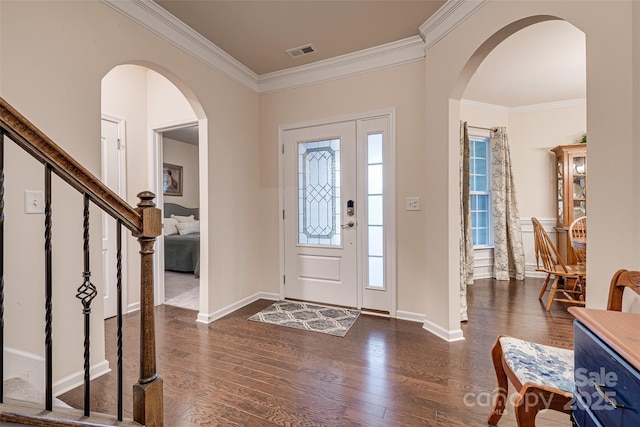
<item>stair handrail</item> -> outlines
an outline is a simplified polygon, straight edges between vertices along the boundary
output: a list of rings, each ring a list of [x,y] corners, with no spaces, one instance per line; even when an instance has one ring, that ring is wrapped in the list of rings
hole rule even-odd
[[[0,96],[0,124],[2,134],[7,136],[33,157],[45,165],[45,171],[52,172],[125,227],[136,237],[140,245],[141,274],[140,291],[140,375],[138,381],[133,387],[133,421],[146,426],[154,427],[163,425],[163,380],[157,375],[155,343],[153,256],[156,237],[161,234],[162,226],[161,210],[154,204],[155,194],[146,190],[137,195],[140,201],[135,208],[131,206],[47,136]],[[0,232],[4,223],[3,201],[0,196]],[[3,171],[0,167],[0,193],[4,194],[3,181]],[[90,425],[82,421],[63,425]],[[21,419],[25,421],[36,419],[25,414]],[[51,402],[51,391],[48,385],[47,401]],[[117,418],[122,421],[121,407]],[[88,201],[85,201],[85,212],[88,212]],[[0,302],[4,299],[0,288]],[[0,305],[0,312],[4,308]]]
[[[92,202],[116,219],[122,221],[123,225],[127,228],[137,237],[142,231],[143,224],[141,215],[132,207],[41,131],[0,96],[0,122],[4,125],[7,135],[32,156],[44,164],[49,164],[52,168],[54,173],[81,193],[88,195]]]

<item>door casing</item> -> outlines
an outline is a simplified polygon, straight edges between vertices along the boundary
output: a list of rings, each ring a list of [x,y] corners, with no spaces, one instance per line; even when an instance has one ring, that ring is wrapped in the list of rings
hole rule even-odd
[[[119,196],[125,200],[127,196],[126,187],[127,180],[126,175],[126,162],[125,119],[106,114],[101,115],[101,128],[106,123],[116,128],[118,144],[115,148],[117,152],[112,156],[107,156],[104,149],[114,149],[104,147],[104,141],[101,145],[102,168],[101,175],[102,181],[108,185]],[[116,262],[115,253],[109,253],[109,248],[115,248],[116,231],[115,220],[110,216],[103,212],[102,217],[103,266],[104,306],[104,318],[116,316],[116,281],[115,268]],[[127,307],[127,262],[122,264],[122,307]],[[126,232],[123,230],[122,259],[127,260]],[[108,162],[108,157],[116,157],[115,165]],[[115,188],[109,184],[115,184]]]

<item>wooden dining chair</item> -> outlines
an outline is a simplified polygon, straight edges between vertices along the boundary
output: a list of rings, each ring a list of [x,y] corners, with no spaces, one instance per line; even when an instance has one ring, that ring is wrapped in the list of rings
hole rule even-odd
[[[488,418],[489,425],[497,425],[504,412],[508,397],[508,383],[512,382],[518,394],[513,403],[518,427],[534,427],[537,414],[540,410],[551,409],[570,414],[575,386],[574,379],[574,359],[572,350],[548,346],[503,335],[500,335],[492,348],[492,359],[498,382],[498,392],[493,409]],[[619,270],[612,276],[607,310],[621,311],[624,291],[628,287],[640,295],[640,271]]]
[[[536,270],[546,272],[547,275],[541,287],[539,294],[539,299],[541,300],[546,290],[552,275],[555,278],[552,284],[546,306],[546,310],[550,311],[551,306],[554,301],[584,305],[586,288],[585,284],[586,268],[584,264],[577,264],[567,265],[560,255],[557,249],[537,218],[532,218],[534,237],[536,264]],[[559,290],[559,279],[563,277],[565,286]],[[566,286],[567,282],[572,279],[576,281],[573,286]]]
[[[587,225],[587,216],[583,216],[575,219],[570,225],[569,230],[569,236],[573,253],[578,264],[586,264],[586,254],[587,252],[586,247]]]

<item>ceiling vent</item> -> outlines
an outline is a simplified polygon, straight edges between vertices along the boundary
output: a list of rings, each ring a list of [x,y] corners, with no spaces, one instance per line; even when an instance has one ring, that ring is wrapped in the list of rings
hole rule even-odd
[[[286,52],[293,58],[299,57],[305,55],[311,54],[316,52],[316,48],[312,44],[308,44],[306,45],[290,49],[289,48]]]

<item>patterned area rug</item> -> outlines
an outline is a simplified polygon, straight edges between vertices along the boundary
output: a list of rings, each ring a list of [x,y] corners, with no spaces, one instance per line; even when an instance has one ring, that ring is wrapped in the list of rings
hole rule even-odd
[[[278,301],[260,312],[250,317],[249,320],[328,334],[341,337],[344,337],[350,328],[358,318],[360,311],[340,308],[323,306],[307,303],[287,301]]]

